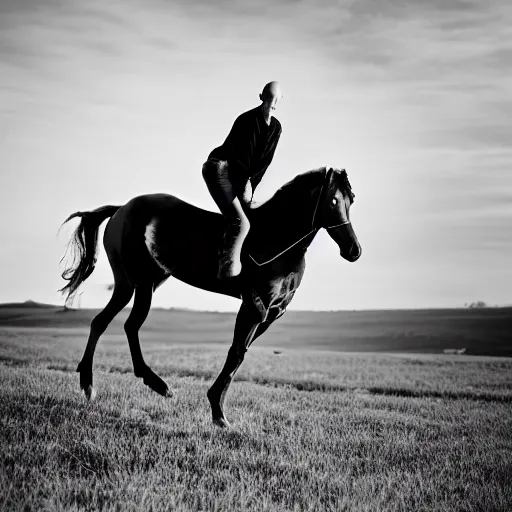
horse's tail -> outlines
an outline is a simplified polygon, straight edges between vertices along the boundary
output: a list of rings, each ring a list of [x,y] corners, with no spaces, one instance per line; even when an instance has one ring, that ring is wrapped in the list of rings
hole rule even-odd
[[[61,260],[61,264],[66,257],[68,250],[72,252],[72,263],[64,269],[61,275],[68,283],[62,288],[59,291],[67,295],[65,304],[72,303],[75,294],[81,284],[90,276],[94,269],[97,261],[97,245],[99,228],[102,222],[113,215],[119,210],[120,206],[107,205],[88,212],[77,212],[70,215],[64,222],[63,225],[75,217],[81,217],[81,221],[75,230],[67,246],[66,252]]]

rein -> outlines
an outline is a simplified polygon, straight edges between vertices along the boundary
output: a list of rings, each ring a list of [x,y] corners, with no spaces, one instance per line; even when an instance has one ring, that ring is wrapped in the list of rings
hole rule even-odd
[[[344,222],[331,226],[326,227],[325,229],[329,230],[330,229],[336,228],[341,226],[351,224],[351,221],[344,221]]]
[[[324,180],[319,193],[314,211],[311,225],[311,229],[308,233],[275,256],[263,262],[259,263],[249,254],[249,256],[255,264],[261,267],[275,260],[293,248],[301,242],[311,235],[316,235],[320,228],[318,227],[314,227],[317,212],[320,201],[324,188],[326,180]],[[338,224],[326,227],[327,230],[339,227],[345,225],[350,224],[350,221],[345,221]],[[328,172],[326,170],[326,178]]]

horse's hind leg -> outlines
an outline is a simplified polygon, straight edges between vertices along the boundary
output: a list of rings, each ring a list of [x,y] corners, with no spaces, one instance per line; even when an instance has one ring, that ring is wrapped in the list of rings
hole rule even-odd
[[[128,281],[125,276],[120,274],[116,276],[113,294],[107,305],[91,322],[90,332],[86,348],[77,370],[80,374],[80,385],[85,394],[88,399],[93,399],[95,395],[95,391],[93,387],[92,364],[96,346],[99,339],[115,316],[128,304],[133,294],[134,289]]]
[[[156,392],[167,397],[173,396],[167,384],[154,372],[148,367],[144,360],[141,350],[139,338],[139,330],[146,319],[150,309],[153,291],[153,287],[152,283],[144,283],[136,286],[134,304],[131,312],[125,324],[125,330],[128,340],[134,368],[134,372],[137,377],[143,378],[144,383]]]

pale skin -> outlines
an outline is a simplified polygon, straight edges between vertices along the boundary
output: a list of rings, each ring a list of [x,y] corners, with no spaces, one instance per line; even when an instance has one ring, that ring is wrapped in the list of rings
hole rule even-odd
[[[266,121],[267,125],[270,125],[271,119],[274,114],[278,104],[282,97],[281,91],[278,88],[273,94],[269,94],[265,96],[261,93],[259,97],[262,102],[261,107],[265,121]]]

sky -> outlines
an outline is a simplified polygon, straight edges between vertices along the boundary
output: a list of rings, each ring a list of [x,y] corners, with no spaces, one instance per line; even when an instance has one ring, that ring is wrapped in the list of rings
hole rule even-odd
[[[363,250],[361,259],[351,264],[340,258],[337,246],[325,232],[320,232],[308,251],[306,274],[289,309],[347,309],[455,307],[478,300],[493,305],[512,304],[512,5],[509,1],[453,0],[294,0],[243,1],[147,0],[0,0],[0,302],[32,300],[63,304],[59,262],[75,224],[57,230],[70,213],[124,202],[143,193],[168,192],[212,211],[216,208],[201,177],[201,167],[211,149],[222,143],[237,115],[259,104],[258,95],[266,81],[279,80],[284,96],[275,114],[284,129],[275,157],[255,195],[262,202],[297,174],[324,165],[346,169],[356,197],[350,216]],[[194,289],[171,278],[155,293],[153,306],[236,311],[238,300]],[[96,270],[82,288],[75,307],[103,307],[110,297],[111,272],[102,247]]]

